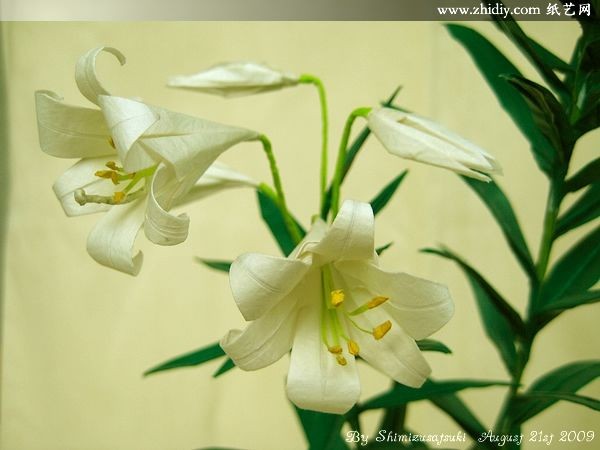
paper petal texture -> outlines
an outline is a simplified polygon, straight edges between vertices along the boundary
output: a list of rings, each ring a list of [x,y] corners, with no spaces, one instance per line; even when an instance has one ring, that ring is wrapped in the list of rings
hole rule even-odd
[[[251,62],[232,62],[216,65],[206,70],[192,75],[173,76],[168,81],[168,86],[193,90],[228,97],[245,96],[280,89],[284,87],[298,85],[299,77],[295,75],[275,70],[263,64]]]
[[[300,408],[339,414],[345,413],[359,400],[360,386],[355,361],[356,354],[396,381],[418,389],[429,375],[430,369],[414,341],[430,335],[451,319],[454,309],[447,287],[406,274],[386,272],[379,268],[374,247],[374,217],[369,204],[346,200],[330,227],[319,219],[287,259],[254,254],[241,255],[231,266],[230,282],[234,298],[244,317],[251,321],[245,331],[232,330],[222,339],[221,346],[239,367],[246,370],[255,370],[276,361],[291,347],[291,360],[286,386],[288,397]]]
[[[401,157],[452,170],[463,175],[484,181],[491,181],[486,174],[501,173],[501,168],[494,158],[482,149],[436,123],[422,117],[389,108],[380,108],[372,111],[368,117],[368,126],[377,138],[390,153]]]

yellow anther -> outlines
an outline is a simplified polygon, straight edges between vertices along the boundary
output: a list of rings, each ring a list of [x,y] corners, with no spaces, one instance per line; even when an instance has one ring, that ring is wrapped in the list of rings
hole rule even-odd
[[[356,342],[352,340],[348,340],[347,344],[349,353],[353,355],[353,356],[357,356],[358,355],[360,350],[359,346]]]
[[[340,354],[342,353],[342,349],[341,346],[337,345],[333,346],[329,346],[328,348],[328,351],[333,354]]]
[[[375,297],[367,303],[368,310],[369,309],[373,309],[389,300],[389,297],[382,296],[378,296],[376,297]]]
[[[378,340],[382,339],[387,333],[391,328],[392,324],[391,325],[391,321],[387,320],[374,328],[372,333],[375,339]]]
[[[340,354],[339,353],[336,357],[337,362],[342,366],[343,366],[347,365],[347,361],[344,356],[343,356]]]
[[[335,307],[337,307],[344,302],[345,298],[344,290],[340,289],[336,289],[338,290],[332,290],[330,293],[331,300],[331,304]]]
[[[101,170],[95,172],[95,176],[102,178],[109,179],[115,184],[115,185],[119,183],[118,177],[118,173],[116,171],[110,170]]]
[[[109,161],[104,165],[110,169],[116,171],[120,170],[120,167],[118,167],[115,161]]]
[[[125,199],[126,195],[125,193],[121,191],[118,191],[113,194],[113,200],[115,204],[119,204]]]
[[[109,136],[108,138],[108,142],[111,147],[115,149],[116,149],[116,146],[112,137],[113,136]]]

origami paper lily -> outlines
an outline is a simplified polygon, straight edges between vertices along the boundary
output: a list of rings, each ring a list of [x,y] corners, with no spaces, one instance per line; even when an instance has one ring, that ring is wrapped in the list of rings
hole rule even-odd
[[[187,89],[229,97],[243,96],[275,90],[296,85],[300,82],[300,77],[292,74],[275,70],[263,64],[251,62],[233,62],[216,65],[206,70],[192,75],[183,75],[171,77],[168,82],[167,86]]]
[[[301,408],[333,413],[346,413],[358,400],[360,387],[355,361],[358,355],[374,367],[400,383],[413,387],[420,387],[430,373],[430,369],[414,341],[427,337],[446,323],[453,313],[453,305],[447,287],[402,273],[390,273],[379,268],[374,246],[374,217],[370,205],[353,201],[345,201],[330,228],[319,218],[305,238],[288,258],[273,257],[254,253],[242,255],[231,265],[230,282],[233,296],[244,318],[251,322],[244,331],[232,330],[221,341],[221,346],[236,365],[245,370],[256,370],[274,363],[291,349],[291,359],[287,382],[287,394],[291,401]]]
[[[211,169],[213,163],[221,153],[239,142],[256,139],[259,133],[248,130],[219,124],[173,112],[137,101],[108,95],[96,78],[95,59],[102,50],[116,55],[122,63],[125,58],[115,49],[101,47],[86,53],[77,64],[76,80],[82,94],[101,108],[97,109],[83,108],[64,104],[56,94],[48,91],[36,91],[36,108],[41,149],[50,155],[66,158],[82,158],[56,181],[54,190],[68,216],[107,211],[89,235],[87,246],[89,254],[99,263],[133,275],[139,273],[143,254],[132,255],[135,238],[142,224],[148,240],[161,245],[173,245],[185,241],[190,221],[186,214],[173,215],[168,212],[173,207],[186,201],[188,195],[199,197],[223,188],[250,184],[250,180],[221,166]]]
[[[368,115],[368,126],[377,138],[390,153],[405,158],[448,169],[469,177],[489,182],[490,178],[484,174],[501,173],[501,168],[494,158],[482,149],[431,120],[412,114],[389,108],[382,108],[371,111]]]

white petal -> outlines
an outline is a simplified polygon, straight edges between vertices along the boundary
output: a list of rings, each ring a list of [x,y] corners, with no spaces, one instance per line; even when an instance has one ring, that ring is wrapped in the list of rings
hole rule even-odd
[[[88,252],[98,263],[132,275],[138,275],[144,257],[140,251],[133,257],[133,248],[135,240],[144,220],[145,202],[141,199],[130,203],[113,207],[99,221],[88,236],[87,247]]]
[[[182,214],[175,216],[166,211],[171,208],[172,203],[173,189],[177,189],[177,184],[171,168],[161,165],[156,171],[152,180],[148,200],[144,225],[144,229],[146,236],[151,242],[161,245],[176,245],[186,240],[188,233],[190,219],[186,214]]]
[[[384,108],[370,112],[368,119],[368,126],[389,152],[397,156],[452,170],[461,174],[484,181],[490,181],[490,178],[472,169],[476,169],[486,172],[493,172],[496,168],[485,156],[479,152],[472,153],[473,145],[468,152],[462,148],[456,143],[450,140],[451,136],[446,136],[442,139],[429,129],[425,127],[425,122],[414,120],[416,116],[388,108]]]
[[[214,66],[204,71],[191,75],[184,75],[171,77],[168,82],[168,86],[187,89],[229,97],[249,95],[273,90],[298,84],[299,78],[295,75],[275,70],[263,64],[248,62],[233,62]]]
[[[381,308],[388,314],[413,338],[417,340],[427,337],[439,329],[449,321],[454,312],[454,305],[449,292],[446,286],[403,273],[392,273],[384,271],[372,264],[360,262],[341,262],[334,265],[350,286],[366,285],[372,296],[385,296],[390,298]],[[356,299],[359,303],[364,301]]]
[[[114,193],[115,187],[110,180],[101,178],[95,176],[96,171],[101,170],[108,170],[105,165],[108,160],[107,157],[91,158],[82,159],[63,173],[56,181],[52,187],[63,208],[67,216],[76,216],[105,211],[111,208],[111,205],[92,203],[81,205],[74,200],[74,192],[79,189],[84,189],[88,194],[108,196]]]
[[[116,153],[115,149],[109,144],[109,131],[106,125],[101,111],[63,104],[59,95],[49,91],[37,91],[35,94],[37,118],[40,146],[45,153],[58,157],[69,158],[94,157],[104,155],[112,155]]]
[[[90,50],[80,57],[76,65],[75,78],[78,87],[83,96],[84,96],[94,104],[98,104],[98,95],[110,95],[98,81],[96,70],[96,59],[100,52],[104,51],[110,53],[116,57],[121,65],[124,65],[126,60],[124,55],[116,49],[111,47],[99,47]]]
[[[431,373],[431,369],[422,355],[414,339],[404,332],[401,327],[381,310],[376,308],[354,318],[359,325],[370,330],[389,319],[392,323],[392,327],[381,340],[375,340],[373,336],[357,329],[348,322],[346,327],[352,339],[358,343],[360,348],[360,356],[373,367],[401,384],[416,388],[420,387]]]
[[[319,307],[315,304],[300,311],[296,327],[296,333],[293,344],[286,389],[289,399],[300,408],[336,414],[346,413],[357,402],[360,395],[360,385],[355,360],[350,354],[346,357],[347,365],[342,366],[337,363],[336,359],[327,349],[321,340]],[[312,295],[318,296],[318,286],[317,291]]]
[[[309,250],[319,254],[330,260],[367,260],[372,258],[374,253],[374,218],[371,206],[367,203],[358,202],[350,200],[346,200],[343,204],[337,216],[333,222],[329,230],[319,243]]]
[[[253,253],[248,253],[240,256],[232,264],[229,274],[232,293],[238,307],[246,320],[255,320],[272,308],[293,290],[308,272],[310,265],[302,261]]]
[[[291,297],[282,301],[271,310],[260,318],[250,323],[243,332],[239,330],[230,330],[219,344],[236,365],[244,370],[256,370],[267,366],[277,361],[290,350],[294,336],[297,308],[297,301]]]
[[[119,154],[119,158],[127,172],[132,172],[144,169],[156,163],[141,146],[135,145],[137,140],[159,119],[159,115],[148,106],[141,102],[119,97],[109,96],[100,96],[98,99]]]
[[[159,115],[159,120],[151,127],[147,131],[141,139],[143,145],[153,156],[158,161],[160,160],[173,167],[179,179],[187,178],[191,180],[190,188],[217,158],[222,153],[234,145],[243,141],[253,140],[258,137],[258,133],[250,130],[225,125],[173,112],[157,107],[152,107],[153,112]]]
[[[187,204],[215,194],[223,190],[241,187],[246,187],[255,188],[258,184],[255,180],[241,173],[236,171],[225,165],[217,161],[212,164],[182,199],[176,203],[179,205]]]

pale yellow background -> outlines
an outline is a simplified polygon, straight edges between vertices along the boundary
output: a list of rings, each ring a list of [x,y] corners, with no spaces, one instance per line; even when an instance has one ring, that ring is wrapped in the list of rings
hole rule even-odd
[[[271,137],[279,160],[291,208],[305,224],[316,209],[319,136],[319,113],[316,92],[309,86],[233,101],[165,88],[169,75],[192,73],[220,61],[255,59],[292,72],[318,74],[327,86],[331,116],[331,149],[336,148],[345,117],[354,107],[378,104],[399,84],[404,86],[398,100],[403,106],[436,119],[492,152],[506,171],[500,183],[511,198],[533,252],[537,251],[545,186],[522,137],[503,112],[464,51],[438,23],[11,23],[5,26],[11,137],[11,189],[4,316],[1,449],[6,450],[163,450],[223,446],[259,450],[304,448],[303,436],[283,391],[288,358],[254,374],[235,370],[216,380],[210,377],[221,361],[142,379],[141,372],[163,360],[217,340],[230,328],[244,325],[230,296],[226,276],[196,265],[193,256],[230,259],[245,251],[278,252],[258,216],[253,191],[231,191],[188,208],[192,221],[190,238],[175,248],[152,247],[141,234],[137,243],[146,255],[143,270],[137,279],[99,266],[85,252],[85,238],[98,217],[65,218],[50,185],[71,163],[42,154],[37,143],[33,95],[35,89],[50,89],[64,96],[67,102],[84,105],[73,80],[74,63],[84,51],[103,44],[118,47],[129,59],[122,69],[108,54],[99,59],[99,75],[112,94],[143,97],[148,102],[186,113],[262,131]],[[366,201],[406,166],[412,171],[377,223],[376,243],[395,243],[382,259],[384,266],[448,284],[456,302],[455,318],[435,336],[455,350],[452,356],[428,353],[435,378],[507,379],[494,347],[484,337],[469,288],[462,274],[450,262],[418,253],[419,248],[444,242],[476,265],[521,312],[525,306],[526,282],[489,213],[458,177],[449,172],[396,159],[386,153],[374,139],[369,141],[348,179],[343,196]],[[538,337],[525,382],[568,361],[598,358],[598,309],[592,306],[564,314]],[[582,407],[562,403],[529,422],[524,430],[538,429],[556,435],[562,430],[595,430],[598,435],[598,415]],[[565,23],[527,23],[525,28],[566,59],[577,35],[577,26]],[[410,407],[409,428],[425,433],[455,433],[459,428],[427,402]],[[257,144],[242,144],[226,154],[222,160],[260,180],[268,180],[267,164]],[[489,427],[499,407],[504,389],[493,388],[460,394]],[[489,23],[473,23],[512,57],[528,76],[538,79],[526,62]],[[388,381],[369,367],[361,367],[364,399],[387,388]],[[574,169],[596,154],[599,134],[589,134],[575,152]],[[365,415],[366,430],[373,433],[378,414]],[[578,231],[560,240],[558,250],[580,235]],[[600,435],[593,444],[563,447],[597,449]],[[598,396],[597,384],[581,391]],[[547,448],[528,443],[525,448]]]

